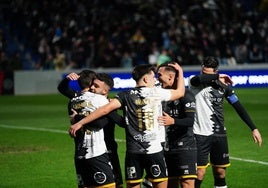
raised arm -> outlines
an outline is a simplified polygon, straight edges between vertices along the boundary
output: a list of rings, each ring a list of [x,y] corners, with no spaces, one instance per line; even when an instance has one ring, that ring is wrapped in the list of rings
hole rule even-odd
[[[183,97],[185,93],[185,87],[183,71],[180,65],[176,63],[174,64],[169,64],[169,66],[171,66],[175,68],[178,72],[177,83],[177,88],[175,89],[171,89],[171,99],[169,100],[173,100],[172,101],[177,99]]]
[[[67,75],[66,78],[63,79],[59,84],[57,88],[60,93],[65,96],[69,98],[70,99],[74,97],[75,97],[75,91],[70,88],[69,85],[69,81],[72,80],[77,80],[79,77],[80,76],[75,73],[71,73]]]
[[[216,74],[210,74],[212,73],[208,74],[204,73],[204,74],[197,75],[191,78],[190,80],[190,84],[193,86],[197,87],[202,84],[211,84],[211,83],[216,81],[217,80],[221,81],[223,84],[228,85],[228,84],[232,85],[233,83],[233,82],[230,77],[229,75],[225,74],[220,74],[214,73]]]

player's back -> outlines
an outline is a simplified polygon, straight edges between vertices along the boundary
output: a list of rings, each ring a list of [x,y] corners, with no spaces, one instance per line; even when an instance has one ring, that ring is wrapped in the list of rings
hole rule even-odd
[[[79,115],[83,115],[86,116],[97,109],[98,108],[108,103],[109,102],[107,98],[103,95],[97,94],[90,92],[82,92],[77,94],[77,96],[71,99],[71,108],[73,108]],[[106,145],[104,139],[104,133],[102,128],[94,128],[89,126],[85,126],[84,129],[86,129],[85,131],[83,144],[82,148],[86,148],[86,151],[85,158],[90,158],[98,156],[106,152]]]
[[[71,108],[75,110],[79,115],[83,115],[87,116],[87,115],[95,110],[101,106],[102,106],[108,103],[108,99],[105,96],[98,94],[90,92],[81,92],[76,94],[78,95],[71,99]]]
[[[160,135],[160,131],[163,131],[163,127],[159,125],[157,119],[162,113],[162,105],[160,101],[169,100],[171,95],[170,91],[159,88],[138,87],[132,89],[128,91],[118,93],[116,96],[123,108],[124,115],[126,119],[127,142],[127,146],[128,152],[137,153],[154,153],[158,152],[162,150]]]

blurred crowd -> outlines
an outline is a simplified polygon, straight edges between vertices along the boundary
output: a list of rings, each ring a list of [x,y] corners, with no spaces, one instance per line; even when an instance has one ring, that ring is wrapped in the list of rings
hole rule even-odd
[[[148,0],[65,0],[59,1],[37,0],[13,0],[0,2],[0,69],[4,70],[8,69],[49,70],[62,70],[88,68],[127,68],[146,63],[155,64],[160,64],[168,60],[175,59],[180,60],[182,65],[199,65],[200,60],[205,56],[210,55],[217,57],[221,65],[232,66],[237,64],[258,63],[268,62],[268,3],[264,0]]]

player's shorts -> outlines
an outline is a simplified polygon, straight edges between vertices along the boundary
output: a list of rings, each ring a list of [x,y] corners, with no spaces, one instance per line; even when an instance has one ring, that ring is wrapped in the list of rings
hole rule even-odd
[[[143,174],[144,170],[145,170],[149,180],[152,182],[158,182],[167,181],[167,171],[166,164],[164,156],[163,151],[160,152],[152,154],[140,154],[126,153],[125,164],[125,172],[126,182],[129,183],[141,183],[143,178]]]
[[[179,151],[173,152],[165,152],[165,157],[168,171],[168,175],[169,179],[175,178],[184,179],[193,178],[197,178],[197,149],[195,148],[184,148]]]
[[[197,144],[197,164],[198,168],[206,168],[209,164],[219,167],[226,167],[230,166],[228,145],[227,136],[228,135],[213,135],[207,136],[199,135],[195,135]],[[209,162],[209,156],[210,158],[210,163]]]
[[[87,159],[80,159],[79,165],[82,165],[78,167],[81,171],[81,175],[84,186],[97,186],[101,187],[103,186],[107,187],[108,186],[115,185],[114,175],[112,170],[112,166],[109,158],[107,153],[104,154],[93,158]]]

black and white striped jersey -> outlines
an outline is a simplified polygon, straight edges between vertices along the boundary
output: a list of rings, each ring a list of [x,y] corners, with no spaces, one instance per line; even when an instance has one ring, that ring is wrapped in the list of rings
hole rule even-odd
[[[128,91],[124,91],[117,94],[115,97],[121,103],[124,117],[125,117],[126,125],[125,131],[126,131],[127,152],[132,153],[143,153],[150,154],[160,152],[163,148],[161,144],[163,141],[162,134],[164,130],[163,126],[159,125],[157,118],[162,115],[162,106],[160,102],[170,100],[171,92],[168,90],[157,87],[150,88],[146,87],[137,87]]]
[[[86,158],[86,159],[95,157],[101,155],[107,151],[106,146],[104,139],[104,133],[102,128],[91,127],[89,126],[84,126],[81,131],[83,131],[84,137],[83,135],[82,143],[79,143],[76,149],[76,153],[81,156],[76,156],[79,158]],[[82,92],[76,94],[78,95],[71,99],[70,103],[70,107],[76,111],[79,115],[83,115],[86,116],[97,109],[98,108],[108,103],[108,99],[104,96],[99,94],[97,94],[90,92]]]
[[[201,84],[197,87],[190,84],[190,90],[195,94],[196,104],[196,112],[194,125],[193,130],[195,134],[207,136],[214,134],[226,134],[226,128],[224,124],[224,111],[223,107],[225,97],[229,101],[231,96],[235,96],[233,90],[230,86],[221,84],[217,79],[209,84]]]

